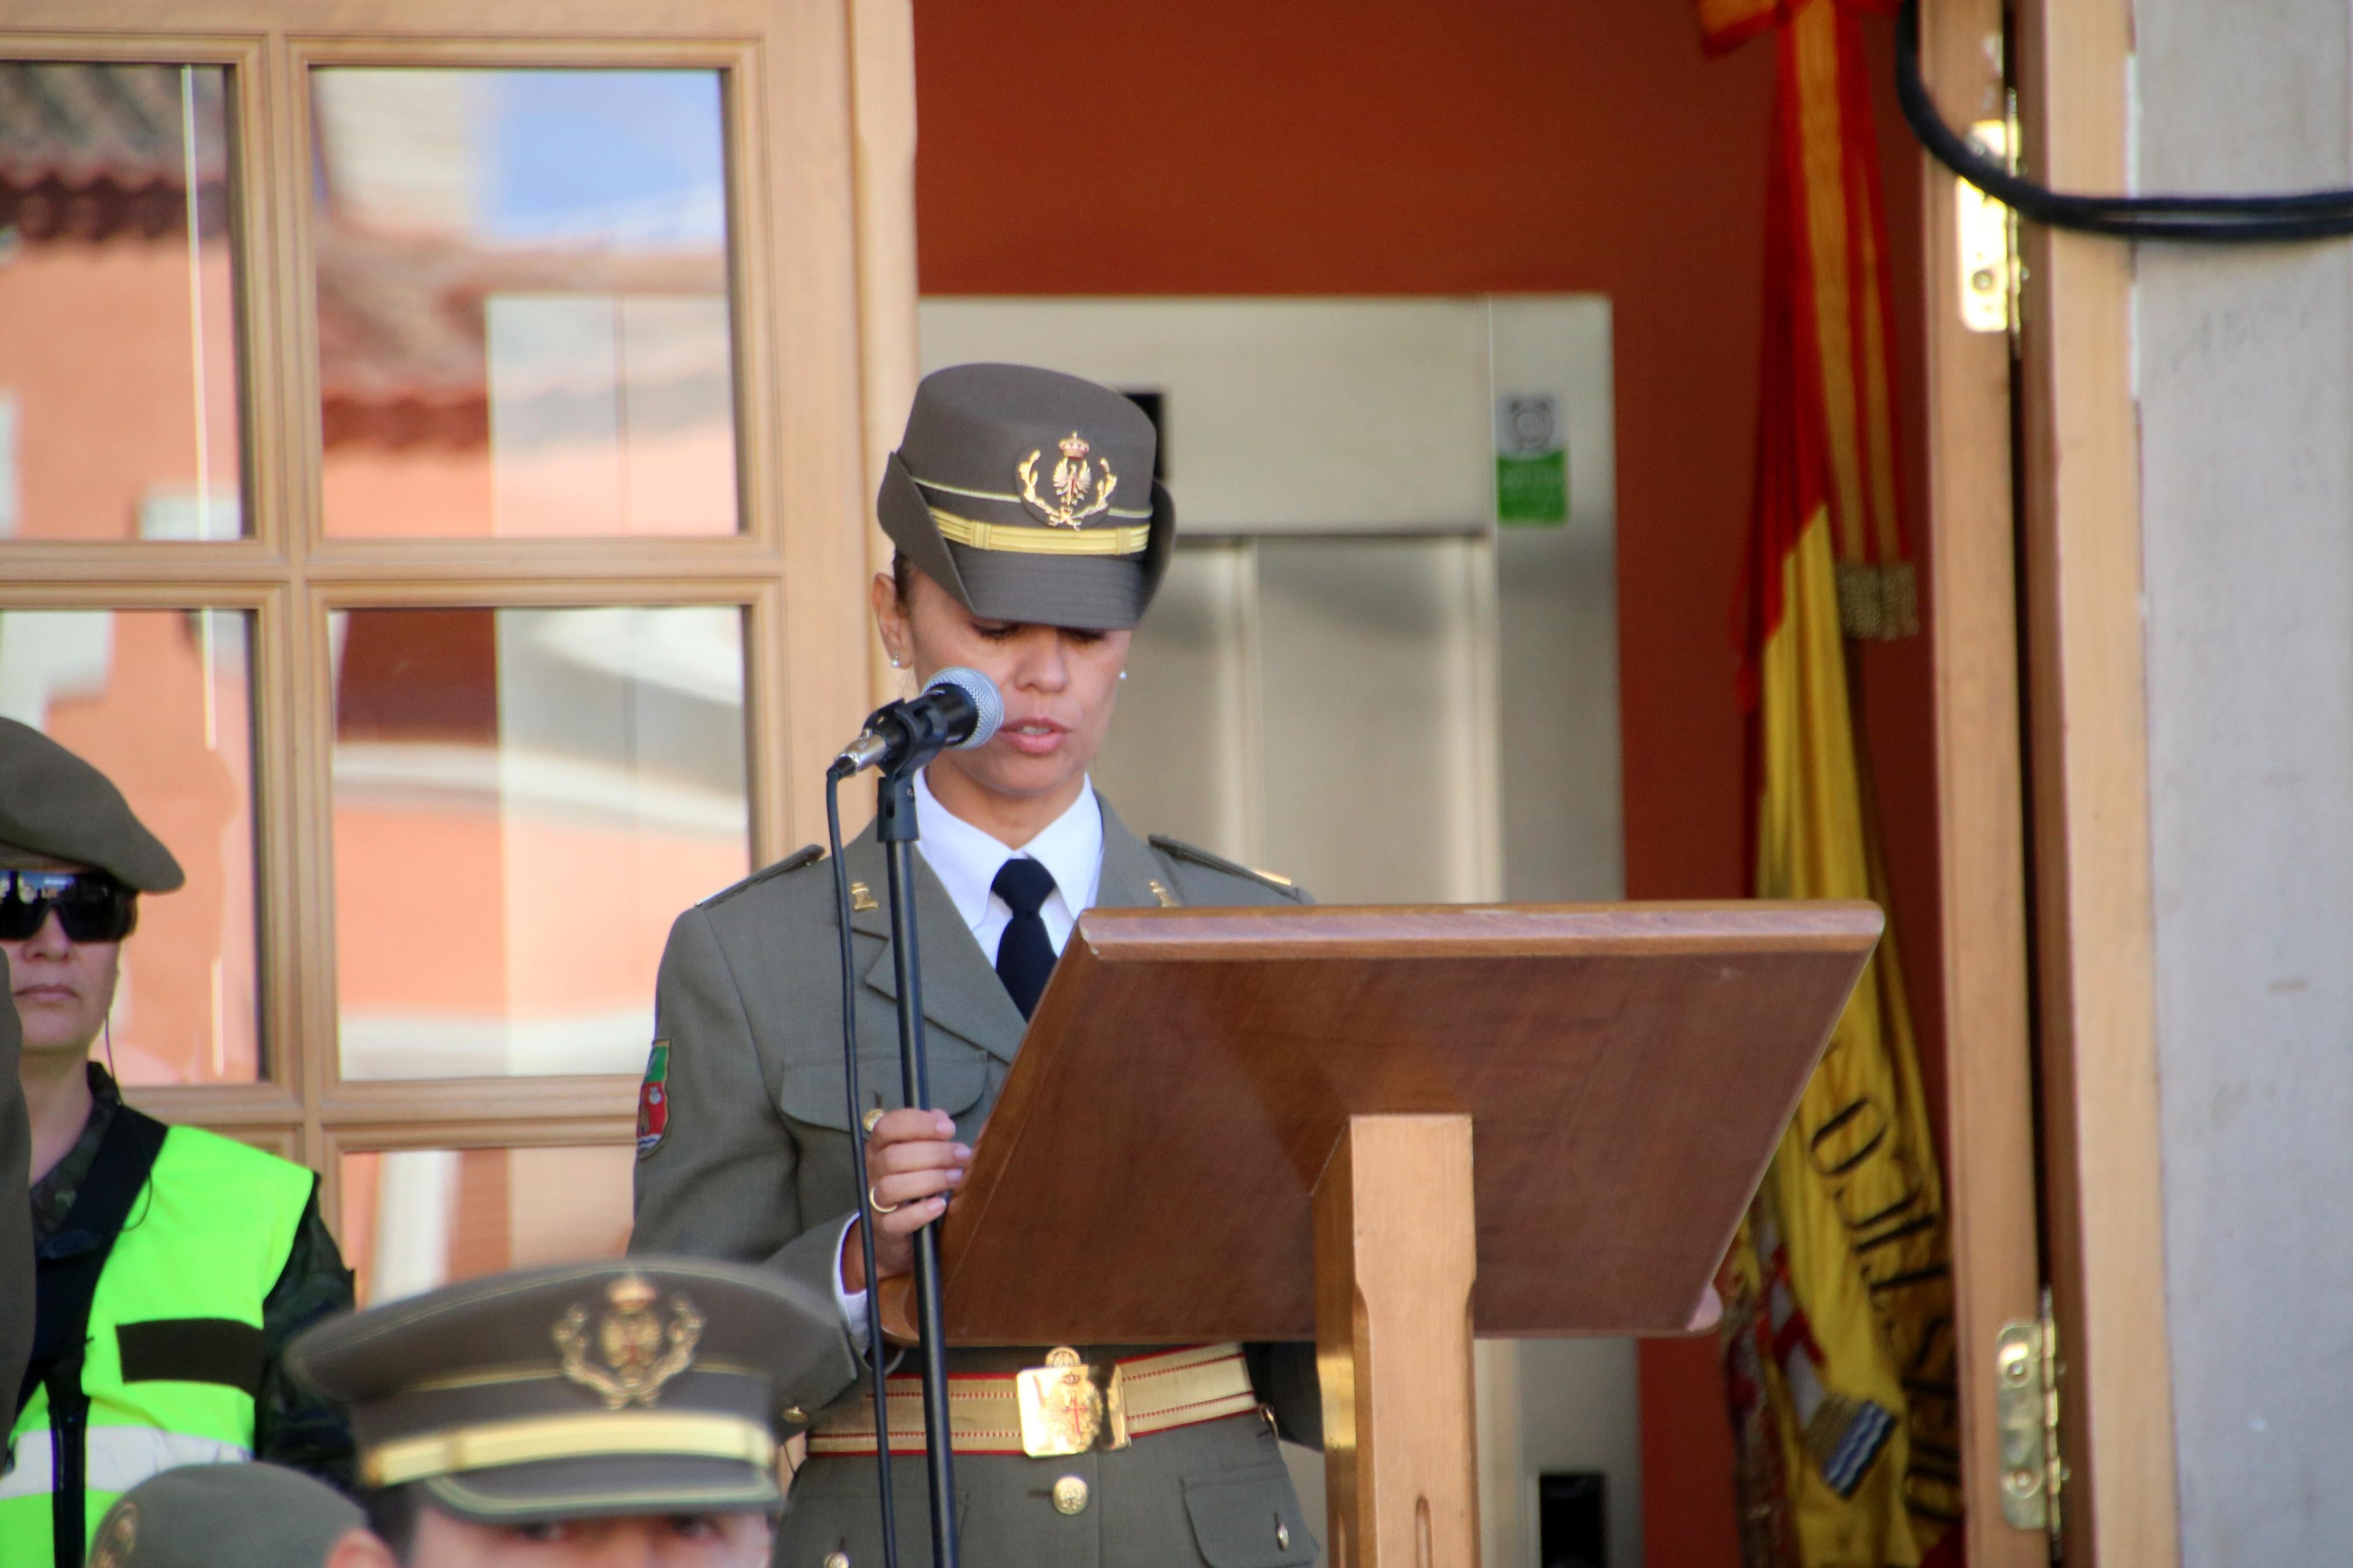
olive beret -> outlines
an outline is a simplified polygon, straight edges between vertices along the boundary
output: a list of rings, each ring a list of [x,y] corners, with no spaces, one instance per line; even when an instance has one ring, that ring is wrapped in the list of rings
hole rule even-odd
[[[28,855],[102,869],[127,888],[145,892],[168,892],[182,887],[185,876],[174,856],[139,820],[114,784],[99,770],[35,729],[16,721],[0,718],[0,867]]]
[[[365,1522],[360,1507],[322,1483],[294,1470],[266,1463],[226,1463],[176,1467],[150,1477],[117,1500],[97,1528],[89,1560],[90,1568],[320,1568],[336,1542]]]

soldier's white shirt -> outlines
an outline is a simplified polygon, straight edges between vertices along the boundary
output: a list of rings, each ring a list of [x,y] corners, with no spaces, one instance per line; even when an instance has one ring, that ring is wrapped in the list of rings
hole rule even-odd
[[[1103,837],[1101,808],[1088,777],[1073,805],[1018,850],[954,815],[929,790],[926,770],[917,774],[914,786],[919,851],[938,878],[991,965],[1012,910],[991,887],[1005,861],[1023,855],[1039,860],[1054,879],[1056,889],[1039,911],[1058,956],[1081,914],[1094,902],[1100,881]],[[838,1267],[833,1280],[837,1307],[854,1344],[863,1345],[867,1330],[868,1293],[846,1291]]]
[[[1077,919],[1094,900],[1100,879],[1103,840],[1101,808],[1088,778],[1071,805],[1027,844],[1015,849],[938,804],[928,786],[927,770],[918,773],[914,786],[920,853],[945,889],[987,960],[994,964],[1001,937],[1012,916],[1008,904],[991,890],[994,880],[1007,860],[1024,856],[1039,861],[1053,878],[1057,888],[1039,910],[1053,949],[1059,955]]]

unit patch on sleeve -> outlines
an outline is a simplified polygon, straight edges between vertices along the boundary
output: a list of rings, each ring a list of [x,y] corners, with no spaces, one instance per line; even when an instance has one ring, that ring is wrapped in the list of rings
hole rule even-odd
[[[653,1041],[640,1092],[638,1113],[638,1155],[641,1159],[650,1154],[660,1144],[666,1130],[669,1107],[667,1085],[670,1065],[670,1044],[665,1038]]]

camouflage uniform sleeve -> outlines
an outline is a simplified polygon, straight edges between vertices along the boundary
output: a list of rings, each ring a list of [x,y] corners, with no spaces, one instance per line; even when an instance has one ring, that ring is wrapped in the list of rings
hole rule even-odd
[[[353,1441],[344,1414],[336,1405],[303,1388],[284,1368],[285,1345],[314,1322],[353,1307],[353,1279],[320,1212],[315,1186],[300,1223],[285,1267],[263,1304],[263,1325],[266,1356],[261,1385],[256,1395],[256,1458],[294,1468],[347,1492],[353,1487]]]

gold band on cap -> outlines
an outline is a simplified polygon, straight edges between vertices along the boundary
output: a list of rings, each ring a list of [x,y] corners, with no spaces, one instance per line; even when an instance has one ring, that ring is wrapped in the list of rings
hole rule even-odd
[[[1149,523],[1088,529],[1068,529],[987,522],[965,518],[934,508],[929,510],[944,540],[984,551],[1074,556],[1126,556],[1143,553],[1148,548],[1151,528]]]
[[[435,1477],[502,1466],[575,1458],[621,1456],[676,1456],[741,1461],[761,1470],[773,1466],[776,1446],[773,1435],[764,1425],[738,1416],[646,1412],[557,1415],[470,1426],[393,1440],[364,1451],[359,1464],[362,1481],[372,1488],[389,1488]]]

